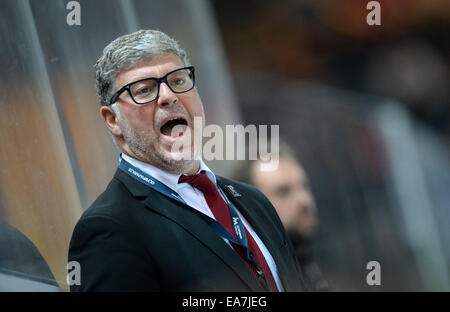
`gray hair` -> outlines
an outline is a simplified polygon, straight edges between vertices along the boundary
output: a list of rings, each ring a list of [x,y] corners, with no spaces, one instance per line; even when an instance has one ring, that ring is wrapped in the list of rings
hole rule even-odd
[[[139,30],[139,31],[119,37],[105,47],[101,56],[94,65],[97,94],[100,102],[101,106],[109,105],[109,101],[113,94],[117,75],[122,71],[129,69],[148,59],[170,52],[176,54],[184,63],[186,67],[191,65],[184,50],[180,48],[177,42],[166,34],[160,31],[154,30]]]

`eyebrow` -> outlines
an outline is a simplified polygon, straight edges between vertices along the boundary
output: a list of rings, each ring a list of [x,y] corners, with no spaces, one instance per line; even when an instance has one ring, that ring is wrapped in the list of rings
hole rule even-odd
[[[159,79],[167,75],[168,74],[173,72],[179,69],[186,68],[187,66],[182,65],[181,67],[177,67],[168,71],[164,74],[158,77],[156,76],[143,75],[139,75],[140,78],[136,78],[130,82],[125,84],[125,85],[142,80],[149,79]]]
[[[290,189],[290,187],[289,183],[284,183],[282,184],[277,186],[273,189],[275,193],[278,193],[286,191]]]

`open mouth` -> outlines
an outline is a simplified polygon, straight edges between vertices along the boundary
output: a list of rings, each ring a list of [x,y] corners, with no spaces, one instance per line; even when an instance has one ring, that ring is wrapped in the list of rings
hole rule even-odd
[[[187,120],[182,117],[178,117],[167,121],[168,122],[164,123],[160,129],[160,131],[163,135],[167,136],[176,137],[182,136],[185,132],[187,127]]]

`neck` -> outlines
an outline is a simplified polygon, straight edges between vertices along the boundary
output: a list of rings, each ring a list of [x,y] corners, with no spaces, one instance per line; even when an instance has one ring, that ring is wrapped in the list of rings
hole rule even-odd
[[[200,167],[200,160],[195,160],[190,168],[188,168],[185,170],[183,170],[182,174],[190,175],[194,175],[195,174],[199,171]]]
[[[129,146],[125,146],[125,148],[121,148],[121,151],[125,154],[133,158],[138,160],[152,165],[167,171],[169,172],[181,174],[192,175],[196,174],[200,169],[200,160],[198,159],[180,166],[179,167],[162,163],[157,164],[157,163],[149,161],[149,160],[142,157],[140,157],[131,151],[128,147]]]

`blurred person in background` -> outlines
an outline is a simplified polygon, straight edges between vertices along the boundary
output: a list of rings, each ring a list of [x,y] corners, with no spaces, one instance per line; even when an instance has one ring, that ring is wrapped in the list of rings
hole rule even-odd
[[[316,291],[330,291],[328,283],[323,277],[320,269],[314,260],[313,251],[313,243],[316,238],[318,229],[318,217],[314,198],[310,188],[308,177],[304,169],[300,163],[296,158],[291,148],[285,142],[280,140],[278,153],[279,159],[278,167],[274,170],[266,171],[261,169],[262,160],[255,160],[238,167],[234,178],[253,185],[263,193],[271,202],[274,206],[292,242],[302,270],[309,284],[310,288]]]

